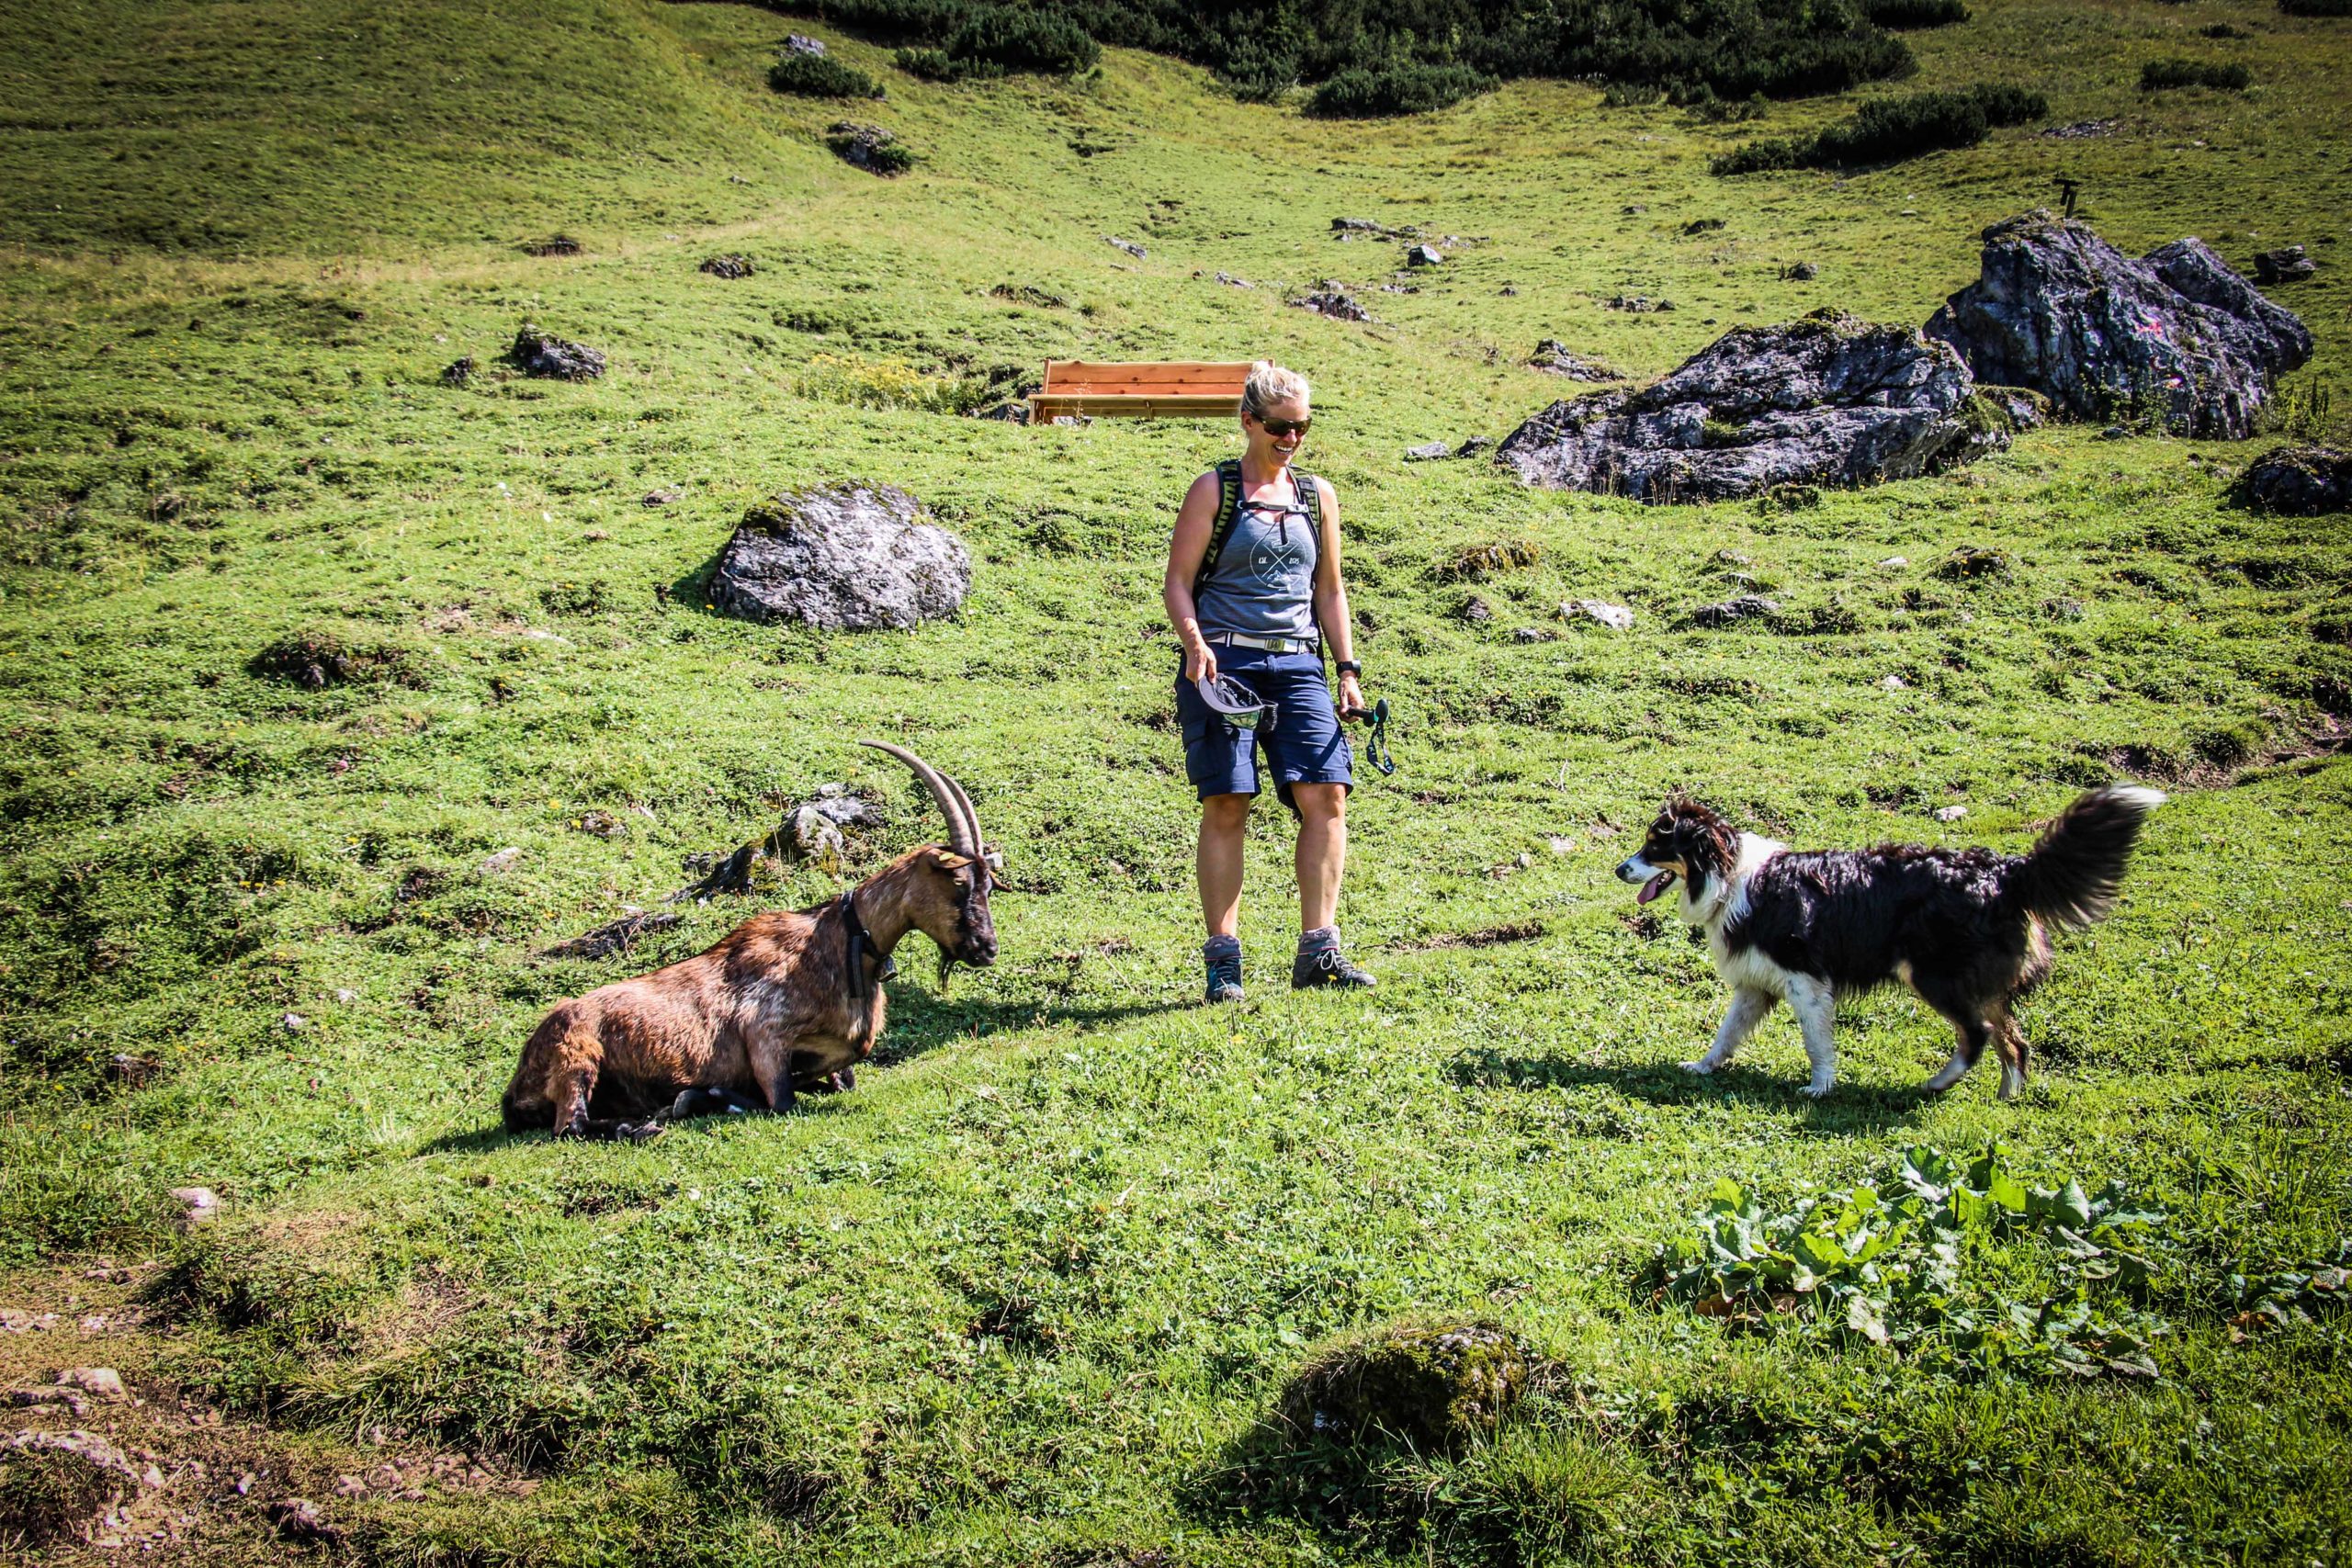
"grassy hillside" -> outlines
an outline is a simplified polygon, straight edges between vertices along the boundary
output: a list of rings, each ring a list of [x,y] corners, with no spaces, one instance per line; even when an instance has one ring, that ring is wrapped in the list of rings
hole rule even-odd
[[[2350,1518],[2335,1471],[2352,1397],[2341,1317],[2248,1331],[2236,1282],[2330,1260],[2352,1231],[2346,956],[2352,553],[2341,522],[2245,514],[2222,491],[2261,446],[2043,431],[1974,468],[1777,513],[1526,492],[1478,463],[1400,464],[1407,445],[1505,432],[1563,389],[1521,363],[1543,336],[1651,376],[1736,326],[1831,306],[1915,323],[1975,272],[1974,232],[2078,179],[2100,231],[2130,250],[2197,232],[2230,259],[2299,241],[2323,270],[2282,292],[2322,344],[2282,405],[2299,427],[2341,431],[2352,330],[2342,110],[2352,92],[2348,25],[2220,0],[1981,0],[1970,23],[1911,36],[1928,88],[2015,81],[2105,137],[2000,131],[1984,146],[1860,175],[1709,176],[1710,154],[1849,114],[1850,96],[1730,125],[1529,82],[1422,119],[1340,125],[1222,96],[1198,69],[1117,51],[1091,78],[936,86],[820,28],[889,98],[845,107],[777,97],[763,76],[793,20],[748,6],[594,0],[523,8],[167,3],[52,7],[0,41],[0,1304],[61,1319],[0,1338],[0,1383],[114,1364],[149,1404],[108,1417],[171,1463],[188,1561],[294,1558],[255,1503],[311,1495],[355,1562],[2335,1562]],[[1369,998],[1290,996],[1288,848],[1269,806],[1250,863],[1248,1006],[1199,1011],[1184,786],[1156,585],[1174,501],[1234,436],[1208,423],[1027,430],[943,412],[1042,358],[1264,355],[1317,379],[1312,467],[1340,487],[1371,691],[1392,701],[1401,772],[1357,791],[1344,929],[1383,984]],[[1003,961],[942,997],[909,962],[878,1069],[798,1117],[685,1127],[644,1148],[563,1145],[491,1130],[519,1042],[551,1000],[707,944],[756,906],[718,900],[626,958],[548,960],[544,948],[679,886],[683,855],[731,848],[828,780],[881,791],[893,817],[861,864],[934,834],[934,820],[856,736],[897,737],[963,777],[1027,893],[1000,898]],[[1794,1028],[1776,1019],[1726,1076],[1681,1075],[1721,1005],[1702,953],[1636,913],[1610,870],[1672,785],[1798,843],[1984,842],[2013,851],[2085,784],[2128,775],[2170,788],[2114,921],[2072,940],[2024,1018],[2045,1070],[2021,1104],[1997,1105],[1990,1068],[1938,1101],[1914,1088],[1950,1051],[1942,1024],[1892,995],[1849,1007],[1839,1094],[1807,1103]],[[2149,1341],[2156,1378],[2069,1378],[2041,1360],[2078,1267],[2024,1232],[1970,1243],[1967,1301],[1992,1348],[1956,1360],[1656,1303],[1645,1270],[1726,1176],[1771,1209],[1892,1175],[1913,1145],[1973,1156],[1996,1140],[2030,1186],[2120,1181],[2148,1209],[2146,1289],[2085,1298]],[[709,615],[700,581],[745,505],[781,488],[852,476],[905,486],[972,546],[978,581],[961,619],[910,634],[826,637]],[[1495,1316],[1554,1362],[1523,1419],[1459,1454],[1272,1450],[1256,1427],[1310,1345],[1351,1327],[1435,1312]],[[595,384],[504,379],[492,362],[526,318],[610,355]],[[844,114],[892,127],[922,162],[886,183],[835,160],[820,133]],[[290,637],[334,637],[375,673],[314,693],[255,660]],[[1470,239],[1407,280],[1399,246],[1329,237],[1342,213]],[[2140,93],[2145,59],[2242,60],[2253,91]],[[1679,609],[1758,590],[1783,606],[1771,629],[1672,630]],[[1357,287],[1379,321],[1333,323],[1283,300],[1326,276]],[[168,1189],[218,1188],[225,1217],[183,1237]],[[1464,550],[1532,543],[1535,565],[1463,581]],[[1634,605],[1628,635],[1560,620],[1577,596]],[[1939,574],[1961,545],[2005,551],[2006,576]],[[738,283],[695,270],[721,250],[758,264]]]

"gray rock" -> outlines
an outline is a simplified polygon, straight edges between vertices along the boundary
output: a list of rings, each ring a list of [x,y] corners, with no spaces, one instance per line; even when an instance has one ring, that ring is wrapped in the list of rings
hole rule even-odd
[[[1634,619],[1634,612],[1628,607],[1591,599],[1563,602],[1560,608],[1563,617],[1571,620],[1587,619],[1612,630],[1624,631],[1632,629]]]
[[[1106,243],[1137,259],[1145,259],[1148,256],[1146,248],[1138,243],[1113,236],[1104,236]]]
[[[1672,311],[1675,308],[1669,300],[1655,299],[1644,295],[1620,294],[1606,301],[1606,308],[1631,313],[1653,313]]]
[[[605,359],[600,351],[541,332],[534,323],[525,322],[506,355],[510,362],[529,377],[577,380],[595,378],[605,374]]]
[[[1480,455],[1495,447],[1497,444],[1494,437],[1484,435],[1474,435],[1464,440],[1453,455],[1457,458],[1467,458]]]
[[[1513,641],[1522,644],[1532,644],[1555,640],[1557,634],[1547,629],[1532,626],[1521,626],[1512,631]]]
[[[1809,261],[1804,261],[1783,267],[1780,274],[1781,279],[1790,281],[1813,281],[1818,276],[1818,265]]]
[[[1341,217],[1331,220],[1331,229],[1335,233],[1351,234],[1366,234],[1381,238],[1396,237],[1403,231],[1369,220]]]
[[[2352,451],[2317,446],[2279,446],[2253,463],[2232,489],[2233,496],[2243,504],[2266,512],[2302,515],[2352,512]]]
[[[1966,818],[1969,809],[1963,806],[1954,805],[1937,808],[1932,814],[1936,820],[1942,823],[1951,823]]]
[[[1494,618],[1491,607],[1480,597],[1472,594],[1464,600],[1457,611],[1458,619],[1470,624],[1482,624],[1489,622]]]
[[[1368,311],[1350,295],[1340,289],[1326,288],[1290,301],[1295,306],[1335,320],[1362,322],[1372,319]]]
[[[2048,397],[2030,389],[1979,383],[1977,392],[2018,432],[2039,428],[2049,422],[2054,408]]]
[[[720,558],[709,590],[710,604],[722,614],[755,621],[795,620],[834,630],[906,628],[956,613],[971,587],[971,562],[966,547],[955,536],[921,519],[914,497],[888,485],[841,482],[779,496],[749,508]]]
[[[753,275],[755,269],[751,258],[742,255],[730,254],[712,256],[701,263],[698,268],[699,272],[729,280],[746,278]]]
[[[2316,272],[2316,264],[2308,257],[2304,245],[2296,244],[2256,254],[2255,257],[2257,281],[2266,286],[2309,278]]]
[[[1408,448],[1402,454],[1407,462],[1416,462],[1448,459],[1454,455],[1453,446],[1440,439]]]
[[[657,488],[645,493],[641,498],[641,505],[651,508],[672,504],[683,499],[684,491],[680,488],[673,485]]]
[[[453,362],[441,372],[439,378],[443,385],[454,388],[462,388],[469,383],[478,367],[473,356],[465,355]]]
[[[1506,437],[1497,455],[1530,484],[1628,495],[1650,502],[1747,498],[1783,484],[1858,485],[1934,471],[2007,444],[2007,425],[1966,418],[1973,383],[1955,352],[1908,329],[1867,323],[1836,311],[1820,311],[1792,324],[1736,329],[1658,382],[1637,391],[1610,390],[1553,404]]]
[[[822,57],[827,54],[827,47],[821,40],[796,33],[788,33],[784,47],[788,52]]]
[[[2074,140],[2098,138],[2109,134],[2120,124],[2120,119],[2109,118],[2074,122],[2045,130],[2039,134],[2046,138],[2063,140]]]
[[[1216,281],[1227,286],[1247,288],[1255,287],[1250,281],[1238,276],[1220,271],[1215,274]]]
[[[1759,595],[1744,595],[1724,603],[1696,606],[1683,613],[1678,619],[1678,625],[1686,627],[1718,628],[1750,620],[1768,619],[1779,613],[1778,602]]]
[[[2040,210],[1985,230],[1980,280],[1949,298],[1926,326],[1928,334],[1957,347],[1978,379],[2041,390],[2064,413],[2083,419],[2106,419],[2126,405],[2154,403],[2172,429],[2189,435],[2245,438],[2278,378],[2310,359],[2312,335],[2293,314],[2267,301],[2199,240],[2178,240],[2134,261],[2104,242],[2086,224]]]
[[[493,852],[481,862],[478,869],[483,875],[501,875],[512,869],[524,857],[521,847],[510,846]]]
[[[207,1187],[187,1187],[170,1190],[169,1195],[181,1205],[181,1222],[190,1227],[209,1224],[217,1217],[220,1210],[220,1201],[214,1190]]]
[[[1559,339],[1546,339],[1540,342],[1527,362],[1530,367],[1578,381],[1600,383],[1624,379],[1623,374],[1602,362],[1576,355]]]
[[[904,172],[912,161],[893,132],[879,126],[843,120],[828,125],[824,138],[829,148],[848,164],[880,176],[889,177]]]
[[[1441,265],[1444,259],[1443,254],[1432,246],[1425,243],[1417,243],[1408,249],[1406,256],[1407,265],[1416,267],[1424,267]]]

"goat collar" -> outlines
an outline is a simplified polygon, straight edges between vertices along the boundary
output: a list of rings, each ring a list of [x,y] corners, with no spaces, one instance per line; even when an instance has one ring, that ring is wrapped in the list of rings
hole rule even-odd
[[[846,953],[850,996],[855,1000],[864,1001],[872,995],[874,986],[896,975],[896,963],[890,955],[878,950],[865,929],[854,906],[854,889],[844,893],[839,902],[846,931]],[[876,960],[876,968],[870,981],[865,964],[869,953]]]

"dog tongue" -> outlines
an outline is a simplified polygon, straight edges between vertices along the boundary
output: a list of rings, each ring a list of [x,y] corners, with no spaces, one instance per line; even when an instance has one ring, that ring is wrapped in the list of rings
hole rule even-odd
[[[1666,889],[1672,878],[1671,872],[1660,872],[1645,885],[1637,896],[1637,904],[1645,904],[1659,897]]]

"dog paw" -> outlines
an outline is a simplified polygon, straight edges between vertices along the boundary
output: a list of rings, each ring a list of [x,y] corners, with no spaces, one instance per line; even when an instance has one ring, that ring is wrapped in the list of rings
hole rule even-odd
[[[1834,1083],[1824,1083],[1815,1084],[1809,1083],[1798,1091],[1810,1100],[1818,1100],[1826,1098],[1834,1089]]]
[[[1704,1060],[1682,1062],[1680,1066],[1684,1071],[1700,1076],[1711,1075],[1715,1069],[1713,1065]]]

